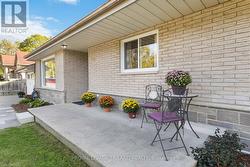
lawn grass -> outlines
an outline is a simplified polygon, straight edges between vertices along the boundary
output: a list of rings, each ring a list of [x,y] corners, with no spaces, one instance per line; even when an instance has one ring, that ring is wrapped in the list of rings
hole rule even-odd
[[[87,167],[88,165],[83,161],[64,145],[54,137],[38,125],[33,123],[31,124],[27,124],[20,127],[7,129],[0,131],[0,167]]]

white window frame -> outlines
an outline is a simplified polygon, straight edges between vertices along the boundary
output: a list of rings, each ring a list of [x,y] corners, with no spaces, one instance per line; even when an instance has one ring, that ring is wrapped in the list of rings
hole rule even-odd
[[[56,89],[56,85],[55,88],[49,87],[45,85],[45,73],[44,75],[45,71],[44,66],[44,62],[52,59],[55,59],[56,62],[55,55],[53,55],[48,57],[47,57],[41,60],[41,86],[42,88],[51,89],[55,90]],[[57,85],[57,84],[58,83],[54,84]],[[57,80],[56,81],[57,83]]]
[[[130,73],[154,73],[159,71],[159,34],[158,36],[159,32],[158,30],[154,30],[152,31],[135,36],[122,40],[121,43],[120,49],[121,53],[121,73],[125,73],[123,74]],[[139,68],[140,64],[140,63],[139,56],[140,58],[139,51],[140,53],[139,41],[138,44],[138,68],[134,69],[125,69],[125,53],[124,46],[126,42],[131,42],[129,41],[138,40],[138,42],[140,38],[141,38],[156,34],[157,54],[156,59],[156,67],[148,68]]]

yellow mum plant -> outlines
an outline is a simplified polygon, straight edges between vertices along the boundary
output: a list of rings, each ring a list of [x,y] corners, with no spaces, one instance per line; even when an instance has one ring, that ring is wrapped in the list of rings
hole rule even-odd
[[[94,101],[96,99],[96,95],[90,92],[87,92],[83,93],[81,97],[82,101],[86,103],[90,103]]]
[[[139,108],[139,104],[137,100],[130,98],[126,99],[122,102],[122,110],[123,108],[124,112],[129,113],[133,112],[137,112]]]

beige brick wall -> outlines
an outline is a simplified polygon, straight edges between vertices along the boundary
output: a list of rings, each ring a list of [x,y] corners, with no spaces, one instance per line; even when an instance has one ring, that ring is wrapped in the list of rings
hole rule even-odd
[[[38,90],[40,94],[40,98],[51,103],[56,104],[60,104],[65,103],[65,92],[63,91],[48,89],[41,88],[37,88],[37,90]]]
[[[55,53],[55,57],[56,69],[56,90],[60,91],[64,91],[64,72],[63,74],[64,70],[64,54],[62,51],[60,52]]]
[[[80,100],[80,95],[84,92],[88,90],[88,62],[87,53],[80,52],[68,50],[63,50],[65,51],[59,51],[55,53],[54,52],[56,64],[56,88],[55,90],[51,89],[41,88],[41,61],[36,61],[36,82],[35,80],[37,90],[39,90],[41,98],[45,99],[50,102],[58,104],[59,103],[78,101]]]
[[[87,53],[86,53],[67,50],[65,51],[64,52],[64,78],[65,84],[64,82],[64,87],[66,94],[66,102],[79,101],[80,97],[80,95],[84,92],[88,90],[88,62]]]
[[[89,90],[96,92],[118,95],[137,97],[144,97],[144,88],[147,84],[156,83],[166,86],[164,79],[167,72],[173,69],[180,69],[190,71],[193,78],[193,82],[190,86],[192,93],[200,95],[194,102],[195,104],[218,107],[250,111],[250,46],[250,0],[232,0],[223,4],[215,6],[193,14],[156,26],[142,32],[146,32],[155,29],[159,29],[159,46],[160,50],[159,61],[159,72],[152,74],[122,74],[120,71],[120,39],[115,40],[89,48],[88,52],[89,56]],[[143,33],[139,31],[137,34]]]

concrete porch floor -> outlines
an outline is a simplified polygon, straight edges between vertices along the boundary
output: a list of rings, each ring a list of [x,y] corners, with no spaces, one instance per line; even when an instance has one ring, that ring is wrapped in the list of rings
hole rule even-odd
[[[36,121],[42,126],[56,136],[59,140],[65,144],[88,163],[92,166],[119,167],[173,167],[190,167],[195,166],[195,162],[191,156],[186,156],[185,149],[180,149],[167,152],[167,154],[169,161],[165,161],[160,147],[160,143],[155,143],[153,147],[150,144],[156,132],[153,124],[149,123],[144,124],[144,128],[140,128],[141,118],[139,117],[133,120],[128,118],[126,114],[119,111],[113,111],[109,113],[103,112],[100,107],[94,107],[88,108],[74,104],[63,104],[61,105],[55,105],[32,109],[31,112],[36,117]],[[198,133],[202,139],[197,139],[191,131],[185,129],[184,140],[188,148],[202,145],[207,136],[206,134]],[[172,143],[164,141],[165,148],[171,148],[174,146],[180,146],[180,141],[175,141]],[[161,136],[168,137],[174,134],[173,127]]]

